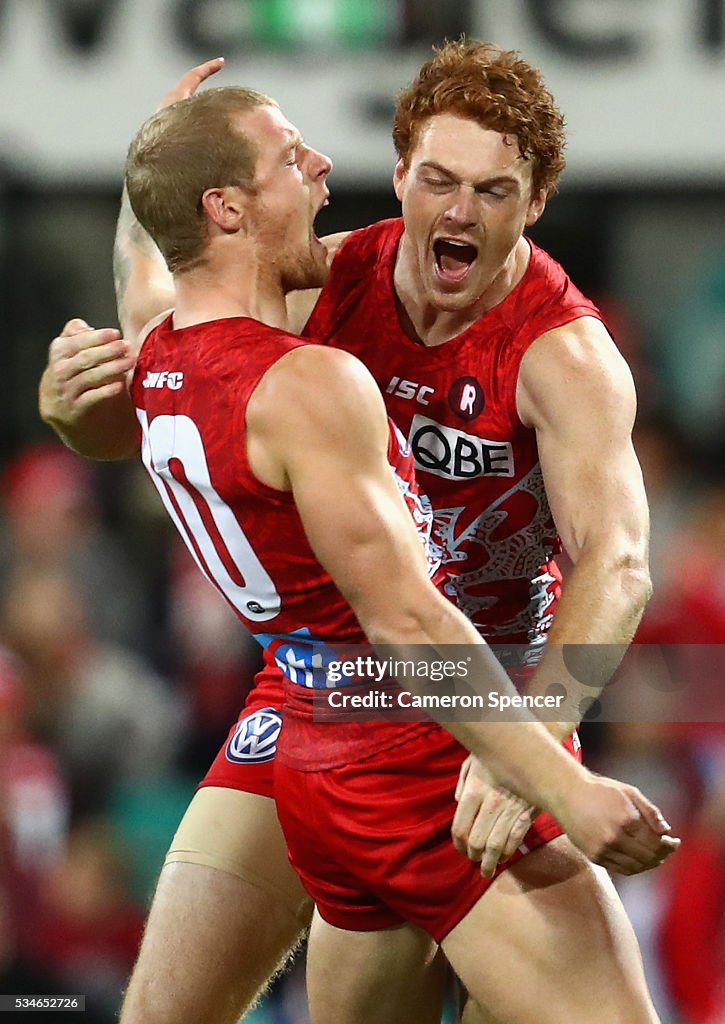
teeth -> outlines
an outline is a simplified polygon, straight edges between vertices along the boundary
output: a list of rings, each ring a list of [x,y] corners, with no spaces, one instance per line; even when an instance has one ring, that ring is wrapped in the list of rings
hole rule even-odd
[[[469,247],[470,243],[459,241],[461,240],[445,239],[441,239],[442,241],[446,241],[448,244],[461,247]]]

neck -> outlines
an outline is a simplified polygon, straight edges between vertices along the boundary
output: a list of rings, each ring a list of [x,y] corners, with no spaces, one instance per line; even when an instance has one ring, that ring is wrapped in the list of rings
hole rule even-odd
[[[437,346],[459,335],[504,299],[519,283],[527,269],[530,257],[530,247],[523,237],[519,239],[501,270],[475,302],[465,308],[453,311],[441,309],[427,299],[425,288],[421,280],[413,246],[403,233],[394,272],[395,294],[402,325],[410,337],[429,347]]]
[[[250,251],[230,259],[227,253],[222,258],[211,255],[201,264],[187,271],[174,276],[176,299],[173,322],[176,329],[216,320],[237,317],[249,317],[269,326],[287,330],[287,312],[285,296],[279,283],[270,272],[270,268]]]

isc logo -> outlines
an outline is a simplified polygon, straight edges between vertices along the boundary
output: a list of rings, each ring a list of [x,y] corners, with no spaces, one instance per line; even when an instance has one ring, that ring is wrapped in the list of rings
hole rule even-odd
[[[418,468],[441,477],[457,480],[471,479],[482,476],[497,476],[512,477],[514,472],[514,461],[511,443],[489,440],[441,425],[417,413],[412,422],[408,439]]]
[[[433,387],[422,385],[406,379],[401,380],[398,376],[393,376],[386,388],[386,393],[409,400],[414,400],[423,405],[429,404],[425,396],[434,393],[435,389]]]
[[[183,385],[183,380],[184,374],[180,371],[147,371],[147,374],[142,383],[144,388],[160,388],[167,387],[172,390],[179,390]]]

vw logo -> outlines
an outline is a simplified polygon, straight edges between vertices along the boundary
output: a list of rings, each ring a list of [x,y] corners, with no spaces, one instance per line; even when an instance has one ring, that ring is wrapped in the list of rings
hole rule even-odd
[[[228,742],[225,752],[227,760],[238,763],[263,763],[273,759],[276,752],[276,746],[282,723],[282,714],[273,708],[263,708],[240,720]]]

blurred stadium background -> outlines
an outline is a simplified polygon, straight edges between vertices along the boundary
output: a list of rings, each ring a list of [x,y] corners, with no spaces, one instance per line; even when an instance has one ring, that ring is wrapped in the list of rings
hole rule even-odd
[[[319,233],[354,227],[397,212],[392,190],[391,97],[411,77],[434,43],[466,33],[517,49],[541,67],[569,123],[569,165],[560,190],[533,235],[601,305],[637,379],[640,401],[637,442],[652,505],[654,596],[639,637],[655,644],[723,645],[725,637],[725,0],[5,0],[0,5],[0,62],[4,80],[0,124],[0,290],[4,339],[0,367],[0,992],[86,992],[86,1023],[111,1021],[138,942],[146,903],[175,823],[238,709],[257,656],[178,547],[138,466],[90,466],[60,448],[36,417],[36,389],[50,340],[73,314],[99,326],[115,324],[111,252],[125,148],[136,128],[185,68],[220,53],[228,59],[220,82],[248,84],[272,94],[311,142],[334,158],[333,203],[319,220]],[[664,1024],[722,1024],[725,1020],[725,724],[699,724],[695,696],[676,725],[647,721],[585,726],[590,764],[643,786],[686,839],[682,851],[662,870],[620,886],[639,935]],[[256,1022],[306,1022],[302,972],[297,965],[252,1018]],[[722,688],[722,657],[701,662],[694,645],[677,666],[685,684]]]

